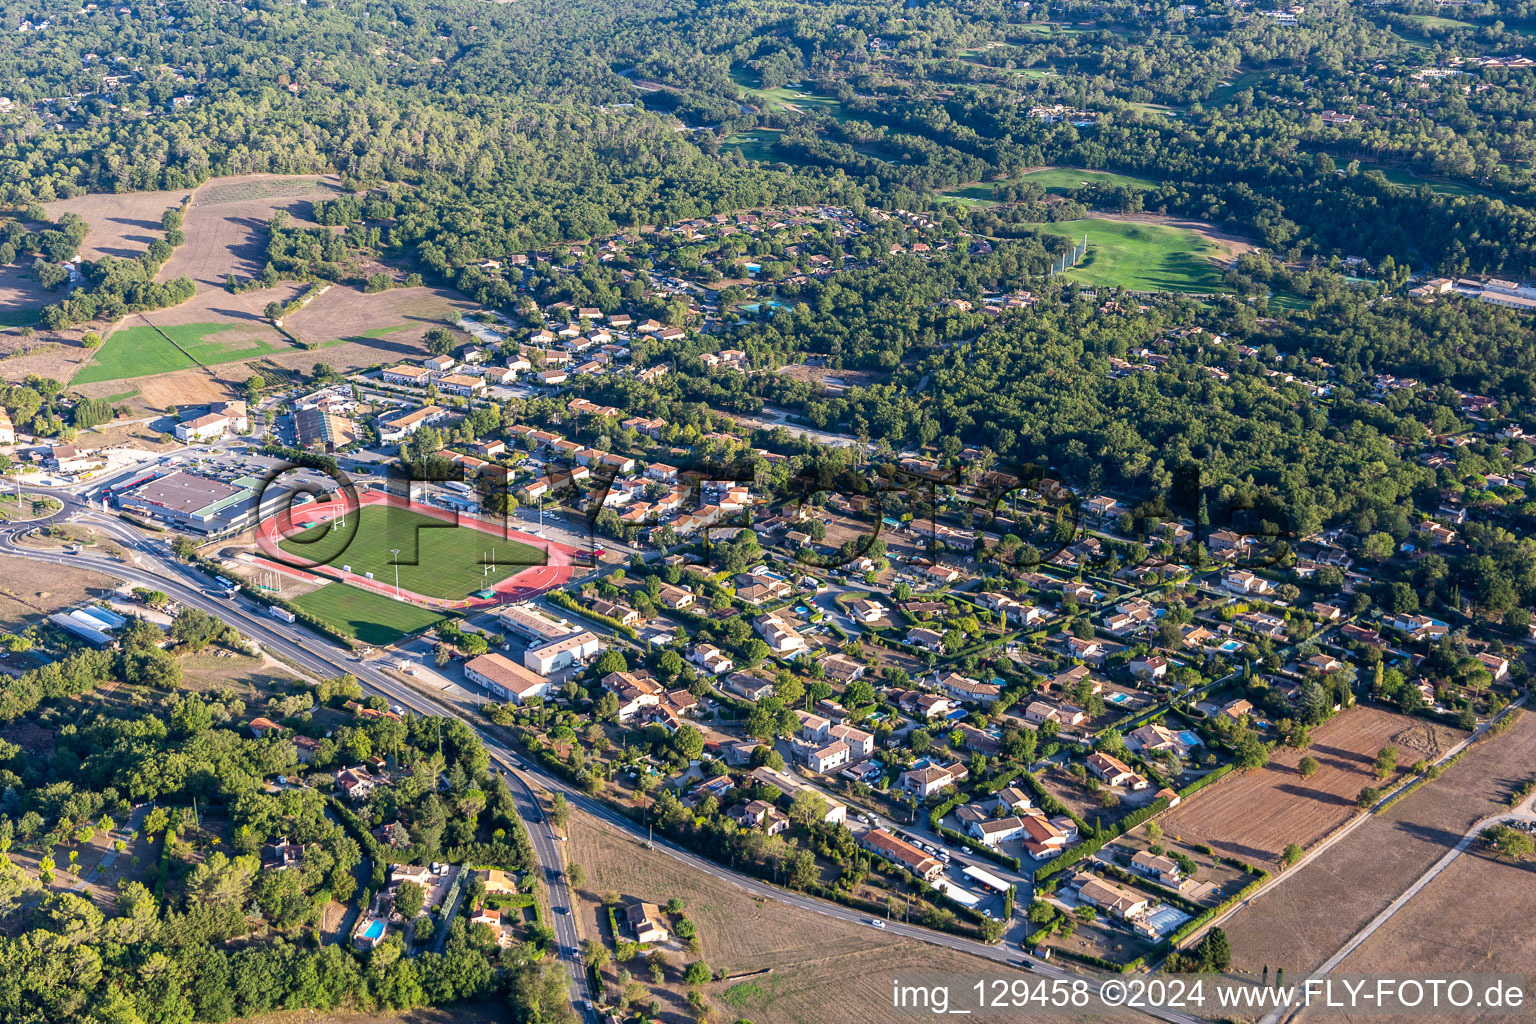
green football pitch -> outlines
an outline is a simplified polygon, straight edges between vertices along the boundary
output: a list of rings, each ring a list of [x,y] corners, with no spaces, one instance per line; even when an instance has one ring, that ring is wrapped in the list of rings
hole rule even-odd
[[[338,632],[371,646],[388,646],[411,634],[442,621],[445,617],[442,613],[341,583],[330,583],[319,589],[295,598],[294,604],[325,622]]]
[[[368,505],[354,512],[343,527],[339,520],[319,522],[280,543],[281,550],[294,556],[372,578],[391,587],[395,582],[396,558],[392,551],[397,550],[400,589],[431,597],[460,600],[533,566],[547,563],[543,550],[467,526],[455,526],[414,511],[382,505]]]

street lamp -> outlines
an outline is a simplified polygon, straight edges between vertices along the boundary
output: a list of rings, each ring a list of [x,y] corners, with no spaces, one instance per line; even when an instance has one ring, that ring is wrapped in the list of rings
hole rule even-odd
[[[396,599],[400,601],[400,591],[398,577],[398,559],[399,549],[391,549],[394,563]]]

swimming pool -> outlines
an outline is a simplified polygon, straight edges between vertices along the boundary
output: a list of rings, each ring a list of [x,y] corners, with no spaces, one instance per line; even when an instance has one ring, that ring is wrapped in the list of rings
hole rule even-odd
[[[1201,746],[1202,742],[1199,736],[1191,731],[1186,730],[1178,733],[1179,741],[1186,747]]]
[[[1245,646],[1242,642],[1232,639],[1228,639],[1218,646],[1218,650],[1224,653],[1234,653],[1240,650]]]
[[[385,922],[380,920],[371,921],[362,933],[363,938],[371,940],[376,940],[382,937],[385,931]]]
[[[1129,695],[1124,693],[1117,692],[1112,694],[1107,698],[1109,701],[1118,705],[1128,703],[1131,699]]]

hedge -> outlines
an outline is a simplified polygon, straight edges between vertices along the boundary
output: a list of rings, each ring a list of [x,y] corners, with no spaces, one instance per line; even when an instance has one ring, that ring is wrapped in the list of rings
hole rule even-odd
[[[1175,947],[1194,932],[1242,900],[1252,895],[1268,878],[1268,873],[1260,873],[1259,877],[1218,905],[1208,909],[1187,922],[1169,936],[1167,942],[1170,947]]]
[[[1130,973],[1144,964],[1144,959],[1139,957],[1125,964],[1121,964],[1114,961],[1084,953],[1080,953],[1061,947],[1050,947],[1053,957],[1058,956],[1117,973]]]
[[[274,458],[281,459],[298,466],[325,471],[333,475],[339,473],[339,462],[335,457],[286,446],[268,441],[261,449],[261,454]]]
[[[936,830],[940,827],[940,822],[943,817],[965,802],[966,798],[964,794],[957,792],[940,804],[930,809],[928,816],[930,827]]]
[[[375,890],[385,884],[385,861],[378,842],[361,818],[333,794],[330,799],[331,808],[344,827],[359,843],[372,865],[372,880],[371,885]]]
[[[1236,762],[1230,762],[1191,783],[1178,792],[1181,799],[1187,798],[1194,793],[1218,780],[1236,769]]]
[[[1268,872],[1238,858],[1221,855],[1217,855],[1215,859],[1219,862],[1239,869],[1250,875],[1259,876],[1267,876]]]
[[[1041,866],[1035,873],[1036,880],[1055,874],[1070,865],[1090,856],[1106,845],[1168,807],[1170,803],[1166,797],[1160,797],[1149,804],[1131,813],[1096,838],[1087,840],[1053,860]]]
[[[1109,863],[1104,863],[1101,870],[1106,874],[1118,880],[1139,886],[1143,889],[1155,892],[1164,900],[1191,914],[1199,913],[1204,909],[1196,902],[1146,876],[1136,874]]]
[[[569,612],[605,626],[632,640],[637,639],[637,632],[632,627],[625,625],[616,619],[581,607],[568,593],[560,590],[552,590],[546,595],[547,599]]]
[[[1089,828],[1086,822],[1046,789],[1037,776],[1027,771],[1016,777],[1024,782],[1035,796],[1043,810],[1050,814],[1069,816],[1078,827],[1080,833],[1086,833]]]
[[[985,782],[979,788],[988,794],[996,794],[1011,784],[1021,774],[1025,773],[1026,767],[1021,765],[1005,772],[1001,772]]]

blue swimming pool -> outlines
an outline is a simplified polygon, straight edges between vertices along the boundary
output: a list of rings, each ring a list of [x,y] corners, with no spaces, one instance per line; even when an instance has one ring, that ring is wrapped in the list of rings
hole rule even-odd
[[[1119,705],[1129,703],[1131,698],[1128,694],[1117,692],[1110,695],[1107,699],[1111,702]]]
[[[1244,646],[1241,642],[1233,639],[1228,639],[1218,646],[1218,650],[1224,653],[1234,653],[1242,649]]]
[[[1191,747],[1201,745],[1202,741],[1198,735],[1191,731],[1186,731],[1179,732],[1178,736],[1181,742],[1187,747]]]
[[[384,921],[380,920],[373,920],[365,929],[362,934],[363,937],[370,940],[376,940],[382,937],[385,931],[386,926]]]

